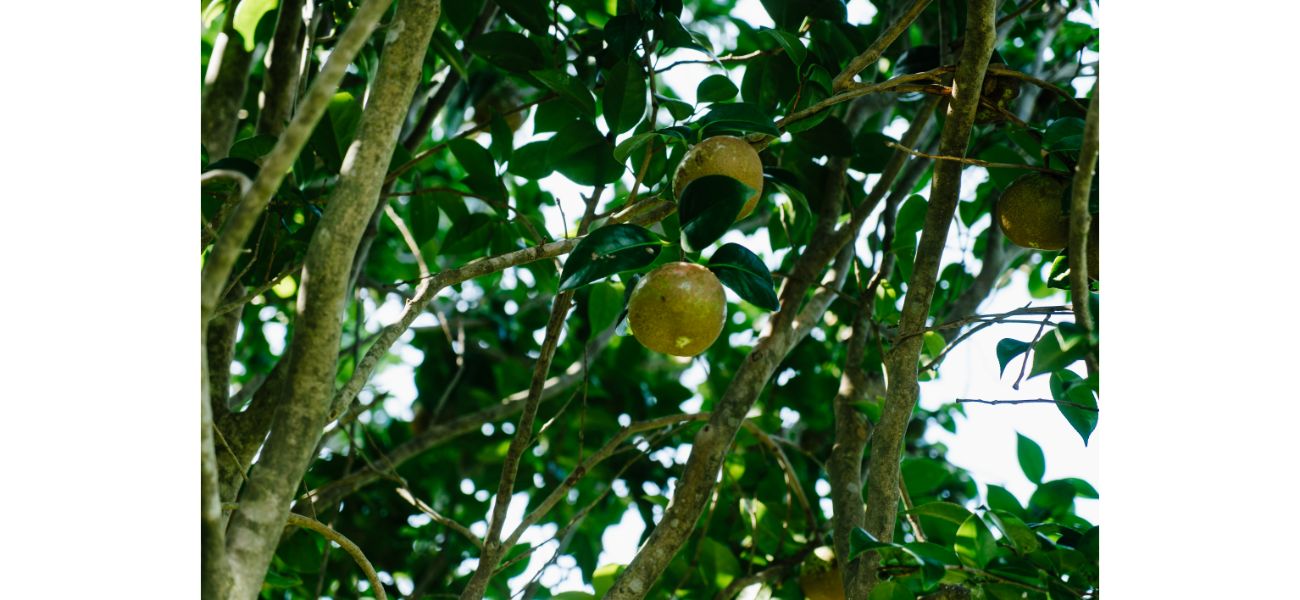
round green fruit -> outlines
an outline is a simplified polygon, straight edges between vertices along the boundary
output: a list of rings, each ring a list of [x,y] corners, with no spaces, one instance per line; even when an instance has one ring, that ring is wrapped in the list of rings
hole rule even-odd
[[[749,197],[738,215],[736,220],[741,220],[753,212],[761,195],[763,184],[763,166],[757,151],[747,142],[737,137],[721,135],[705,139],[689,149],[679,165],[673,179],[673,188],[675,196],[679,199],[686,186],[697,178],[708,175],[726,175],[738,180],[754,190],[753,194]]]
[[[693,263],[675,262],[666,264],[652,271],[640,279],[633,291],[628,304],[628,321],[633,336],[646,347],[657,352],[677,356],[696,356],[711,346],[721,333],[726,318],[726,302],[724,290],[718,278],[705,267]]]
[[[800,566],[800,575],[799,580],[800,586],[807,600],[844,600],[846,594],[843,586],[842,575],[835,559],[833,549],[824,546],[816,548],[813,552]]]
[[[1033,173],[1018,179],[1004,191],[996,206],[996,219],[1006,237],[1019,246],[1042,250],[1062,250],[1068,243],[1068,216],[1062,209],[1062,199],[1066,189],[1061,180],[1047,174]]]

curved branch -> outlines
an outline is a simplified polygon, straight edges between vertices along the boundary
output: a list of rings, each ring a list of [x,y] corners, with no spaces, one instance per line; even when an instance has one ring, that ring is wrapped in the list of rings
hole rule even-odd
[[[301,515],[290,513],[285,521],[289,525],[308,529],[317,533],[337,544],[350,555],[363,572],[369,582],[373,592],[378,600],[386,600],[387,596],[382,584],[373,566],[358,546],[345,536],[326,525],[314,519]]]

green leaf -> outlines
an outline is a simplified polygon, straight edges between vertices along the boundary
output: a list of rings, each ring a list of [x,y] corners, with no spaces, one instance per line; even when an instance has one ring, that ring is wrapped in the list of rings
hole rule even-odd
[[[1095,429],[1099,418],[1099,412],[1078,406],[1097,408],[1096,399],[1091,389],[1078,375],[1071,371],[1063,369],[1052,373],[1049,380],[1049,387],[1058,409],[1075,431],[1080,435],[1085,446],[1087,445],[1091,434]]]
[[[891,547],[892,545],[878,540],[868,532],[861,528],[854,528],[850,537],[850,552],[847,560],[851,561],[855,559],[863,553],[868,551]]]
[[[497,3],[508,16],[535,35],[544,37],[548,35],[548,30],[550,23],[548,3],[544,0],[497,0]]]
[[[608,590],[612,587],[616,579],[625,569],[627,565],[617,564],[607,564],[598,567],[592,575],[592,585],[595,592],[594,596],[598,598],[603,597]]]
[[[604,226],[591,232],[577,244],[565,262],[560,278],[559,291],[574,289],[619,272],[636,269],[649,265],[660,253],[663,243],[655,234],[642,227],[625,224]]]
[[[418,245],[422,246],[437,236],[440,217],[438,205],[433,198],[422,196],[414,196],[409,199],[410,230]]]
[[[995,510],[988,513],[992,518],[995,524],[1018,552],[1024,554],[1035,552],[1039,547],[1039,543],[1035,534],[1022,520],[1013,513]]]
[[[797,66],[801,66],[807,55],[807,48],[804,47],[798,36],[788,32],[777,30],[765,30],[784,50],[792,62]]]
[[[1099,499],[1099,494],[1095,488],[1086,481],[1076,478],[1065,478],[1059,481],[1064,481],[1069,483],[1075,487],[1077,497],[1091,499]]]
[[[917,506],[909,512],[919,516],[928,516],[937,518],[951,523],[960,525],[972,516],[971,512],[961,505],[948,502],[936,501]]]
[[[695,108],[690,104],[681,100],[662,96],[656,94],[656,98],[660,105],[667,110],[672,118],[676,121],[680,121],[688,118],[694,114]]]
[[[967,565],[982,569],[993,559],[997,551],[996,542],[992,533],[978,515],[971,515],[958,529],[954,550],[958,557]]]
[[[641,147],[655,138],[661,135],[657,132],[647,132],[632,136],[617,145],[614,150],[613,156],[616,161],[623,163],[627,161],[628,157]]]
[[[550,175],[553,171],[548,162],[549,139],[524,145],[513,152],[507,171],[529,180],[538,180]]]
[[[1060,517],[1067,513],[1072,505],[1076,492],[1075,486],[1068,481],[1056,480],[1039,485],[1031,497],[1029,503],[1029,511],[1032,519],[1041,520],[1050,517]]]
[[[917,496],[927,494],[942,485],[949,477],[950,473],[944,465],[936,460],[925,458],[905,457],[900,467],[902,476],[910,494]]]
[[[629,14],[621,14],[612,18],[604,25],[603,34],[610,53],[616,57],[630,56],[639,42],[644,29],[642,20],[634,13]]]
[[[445,235],[441,250],[445,254],[456,254],[476,251],[486,248],[499,222],[490,215],[483,213],[472,213],[455,221]]]
[[[501,201],[507,200],[507,192],[501,180],[497,175],[495,163],[489,151],[476,142],[468,139],[455,139],[448,143],[449,149],[467,173],[465,184],[474,192],[486,198]]]
[[[624,292],[621,287],[609,282],[600,282],[592,286],[587,302],[587,312],[588,322],[593,332],[600,332],[612,325],[624,307]]]
[[[438,56],[448,63],[451,67],[464,80],[470,77],[462,59],[461,52],[455,48],[454,42],[442,30],[435,30],[431,40],[431,44]]]
[[[706,583],[717,589],[725,589],[741,572],[741,567],[734,553],[726,546],[710,538],[704,538],[701,543],[699,557],[699,567]]]
[[[1099,562],[1099,526],[1094,526],[1083,534],[1082,538],[1077,548],[1081,552],[1094,563]]]
[[[537,108],[534,117],[534,133],[557,132],[574,121],[582,118],[581,113],[571,103],[556,101],[542,102]]]
[[[731,227],[747,200],[754,190],[735,178],[723,175],[705,175],[690,182],[682,192],[678,212],[681,222],[685,250],[692,252],[698,252],[719,239]]]
[[[733,243],[723,245],[713,254],[708,263],[708,268],[717,275],[720,281],[747,302],[770,311],[780,310],[780,306],[771,274],[760,258],[743,246]]]
[[[868,597],[868,600],[915,600],[916,596],[905,586],[895,581],[884,581],[877,584]]]
[[[468,44],[468,50],[494,66],[518,74],[529,73],[544,66],[540,50],[533,40],[517,32],[500,30],[483,33]]]
[[[701,81],[697,88],[697,102],[722,102],[732,99],[739,93],[739,89],[730,80],[726,75],[716,74],[708,77]]]
[[[639,64],[624,60],[605,72],[605,86],[602,93],[602,106],[606,123],[612,133],[619,134],[636,126],[645,114],[647,93],[645,73]]]
[[[491,140],[489,150],[498,162],[507,163],[510,159],[513,151],[514,133],[503,117],[499,114],[493,114],[490,124]]]
[[[242,0],[236,7],[233,19],[233,29],[242,36],[245,52],[252,52],[256,45],[255,34],[259,23],[265,15],[274,10],[278,4],[278,0]]]
[[[1026,352],[1032,347],[1030,343],[1010,338],[1004,338],[997,343],[996,352],[1000,368],[1000,376],[1004,375],[1006,366],[1016,357]]]
[[[1059,325],[1046,334],[1035,344],[1033,364],[1030,373],[1031,377],[1065,368],[1077,361],[1083,359],[1087,351],[1087,345],[1081,331],[1075,324],[1067,322]]]
[[[558,171],[576,183],[591,186],[609,184],[618,180],[625,171],[624,165],[613,158],[613,145],[589,121],[573,121],[558,132],[550,141],[548,152],[548,162],[550,167]]]
[[[1031,439],[1017,432],[1017,453],[1020,466],[1028,479],[1035,484],[1041,483],[1045,472],[1045,458],[1041,447]]]
[[[852,135],[845,124],[837,118],[831,117],[826,119],[816,126],[794,135],[793,140],[798,147],[812,157],[851,157],[855,153]]]
[[[757,105],[746,103],[713,104],[709,112],[698,121],[704,128],[702,137],[708,137],[721,133],[761,133],[777,137],[782,134],[776,128],[771,117],[761,110]]]
[[[852,167],[864,173],[881,173],[889,161],[897,151],[887,145],[888,142],[895,142],[896,140],[879,132],[863,131],[852,140]]]
[[[595,100],[587,86],[569,74],[556,70],[531,70],[531,75],[548,88],[552,90],[573,107],[577,109],[586,117],[591,118],[595,116]]]
[[[994,510],[999,510],[1011,513],[1020,516],[1025,515],[1024,510],[1016,497],[1003,487],[995,485],[987,485],[987,503],[988,507]]]
[[[1077,152],[1082,143],[1084,124],[1084,120],[1073,117],[1054,120],[1047,128],[1042,137],[1042,146],[1045,151],[1052,152],[1062,151],[1067,152]]]

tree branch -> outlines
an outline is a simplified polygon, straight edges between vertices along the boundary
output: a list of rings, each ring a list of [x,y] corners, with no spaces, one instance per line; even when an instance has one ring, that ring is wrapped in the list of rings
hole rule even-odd
[[[409,105],[433,29],[440,15],[441,0],[403,0],[388,27],[383,52],[355,138],[345,158],[339,181],[310,240],[300,288],[294,337],[288,351],[289,361],[284,399],[272,419],[271,433],[241,497],[241,509],[231,517],[226,546],[232,563],[232,595],[237,598],[256,598],[288,514],[290,501],[312,457],[328,413],[333,390],[341,331],[340,314],[344,308],[352,263],[360,238],[374,210],[400,126]],[[276,145],[281,149],[298,119]]]
[[[214,437],[213,413],[210,400],[207,348],[205,340],[201,358],[201,431],[201,586],[203,598],[227,598],[230,586],[229,565],[225,549],[225,530],[222,515]]]
[[[935,160],[956,162],[969,165],[979,166],[987,168],[1005,168],[1037,171],[1060,176],[1068,175],[1068,173],[1049,168],[1026,164],[1004,163],[999,163],[970,158],[954,156],[943,156],[924,153],[891,141],[886,141],[885,145],[908,153],[914,156]]]
[[[297,113],[268,155],[263,159],[260,171],[252,187],[222,226],[221,233],[206,258],[202,274],[202,322],[206,323],[211,316],[232,269],[249,234],[301,151],[330,102],[348,66],[372,33],[391,0],[367,0],[358,9],[305,96]]]
[[[932,300],[941,256],[958,200],[962,165],[941,160],[935,166],[929,203],[899,326],[899,339],[885,359],[888,384],[882,416],[874,431],[867,486],[866,530],[884,542],[892,539],[899,496],[899,466],[903,437],[918,394],[917,369],[922,343],[920,332],[924,330]],[[965,156],[995,35],[993,0],[971,0],[967,7],[966,39],[959,61],[946,123],[941,136],[939,155]],[[872,553],[867,557],[866,592],[874,587],[879,554]]]
[[[873,42],[871,46],[861,54],[853,59],[833,80],[833,90],[838,92],[846,89],[851,86],[854,77],[869,66],[877,61],[901,33],[906,30],[928,5],[931,0],[915,0],[911,6]]]
[[[1098,352],[1092,343],[1093,321],[1089,306],[1090,292],[1088,266],[1088,242],[1092,221],[1089,206],[1093,176],[1098,158],[1099,150],[1099,82],[1094,88],[1084,127],[1083,142],[1079,152],[1079,160],[1073,182],[1069,223],[1070,227],[1068,260],[1070,268],[1071,298],[1077,324],[1083,329],[1088,345],[1088,350],[1085,358],[1090,374],[1098,374]]]
[[[358,546],[345,536],[320,522],[305,516],[294,514],[289,514],[286,523],[291,526],[305,528],[316,532],[332,542],[337,544],[350,555],[365,575],[377,600],[386,600],[386,593],[373,566]]]
[[[1069,401],[1046,399],[1003,400],[963,399],[958,398],[954,401],[958,403],[975,403],[993,405],[1004,405],[1035,404],[1039,403],[1069,405],[1079,409],[1095,412],[1099,412],[1099,408]]]
[[[257,130],[261,133],[280,135],[289,120],[299,87],[298,82],[302,44],[303,6],[304,0],[281,0],[277,13],[276,27],[268,54],[268,64],[263,82],[263,105],[258,117]]]
[[[240,3],[236,0],[228,5],[222,31],[215,41],[205,78],[205,87],[202,99],[201,118],[201,137],[203,145],[207,150],[209,160],[214,161],[226,157],[233,142],[239,122],[238,116],[246,90],[251,63],[251,53],[245,50],[242,38],[234,29],[234,14]]]

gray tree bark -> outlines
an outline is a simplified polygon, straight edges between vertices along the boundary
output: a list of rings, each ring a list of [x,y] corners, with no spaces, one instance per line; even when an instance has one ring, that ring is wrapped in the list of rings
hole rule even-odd
[[[386,174],[399,130],[412,97],[431,35],[440,15],[441,0],[403,0],[387,29],[384,49],[356,137],[345,158],[339,180],[309,246],[300,285],[296,330],[290,347],[287,379],[260,462],[253,470],[227,532],[227,552],[232,564],[232,597],[255,599],[289,513],[290,503],[318,441],[333,397],[341,324],[352,261],[364,229],[379,200],[379,191]]]

